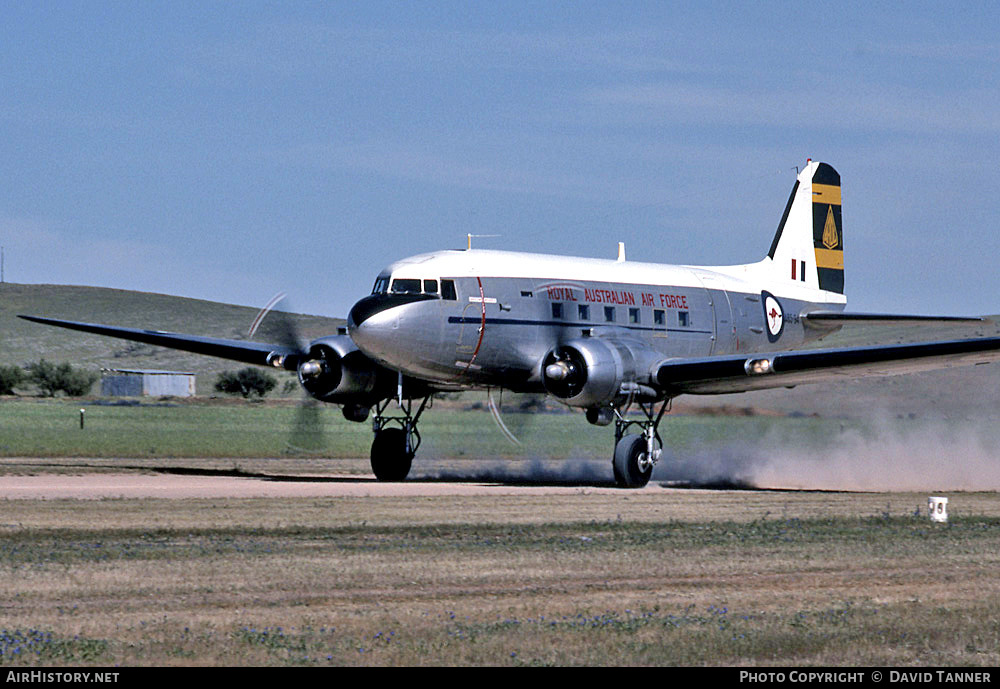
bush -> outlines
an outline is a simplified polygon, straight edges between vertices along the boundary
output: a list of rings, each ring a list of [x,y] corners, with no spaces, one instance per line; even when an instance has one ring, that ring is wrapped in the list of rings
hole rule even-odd
[[[68,362],[56,365],[42,359],[38,362],[30,364],[26,367],[28,380],[38,388],[43,396],[54,397],[58,391],[62,391],[68,396],[80,396],[88,394],[93,384],[100,376],[96,373],[73,368]]]
[[[237,371],[225,371],[219,375],[214,387],[216,391],[232,394],[240,394],[245,398],[255,395],[262,398],[269,392],[276,387],[277,381],[273,376],[256,368],[248,367]]]
[[[14,388],[24,383],[26,376],[24,370],[16,366],[0,366],[0,394],[7,395],[14,394]]]

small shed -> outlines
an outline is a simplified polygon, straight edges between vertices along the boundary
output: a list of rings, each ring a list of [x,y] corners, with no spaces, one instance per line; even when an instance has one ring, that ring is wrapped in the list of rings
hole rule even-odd
[[[195,386],[196,374],[192,372],[182,372],[158,370],[102,369],[101,391],[103,396],[165,396],[188,397],[195,395]]]

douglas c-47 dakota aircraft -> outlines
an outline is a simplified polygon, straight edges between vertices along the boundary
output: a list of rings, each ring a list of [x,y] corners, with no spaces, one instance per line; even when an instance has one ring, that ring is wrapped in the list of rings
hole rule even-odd
[[[1000,357],[1000,337],[859,348],[801,349],[802,345],[850,323],[979,322],[983,319],[845,313],[840,175],[829,165],[810,161],[798,176],[767,255],[757,263],[719,267],[667,265],[626,261],[622,247],[617,261],[483,250],[439,251],[397,261],[378,274],[372,293],[358,301],[349,312],[348,333],[323,337],[305,346],[219,339],[26,316],[27,320],[297,372],[303,388],[318,400],[342,405],[346,419],[363,423],[374,409],[371,465],[378,480],[398,481],[406,478],[420,440],[416,423],[435,392],[468,389],[505,389],[517,392],[546,392],[570,406],[583,409],[590,424],[615,425],[614,476],[621,487],[645,486],[663,447],[657,428],[672,399],[682,394],[721,394],[873,375],[887,375],[995,361]],[[643,411],[641,417],[624,413],[633,404]]]

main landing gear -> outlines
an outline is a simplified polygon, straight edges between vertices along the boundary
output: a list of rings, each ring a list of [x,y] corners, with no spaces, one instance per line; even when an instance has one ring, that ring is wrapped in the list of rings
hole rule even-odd
[[[388,407],[394,400],[388,399],[378,403],[375,407],[375,416],[373,422],[374,439],[371,448],[371,466],[377,480],[387,482],[396,482],[404,480],[410,471],[413,458],[420,443],[420,435],[417,429],[417,422],[431,397],[424,397],[416,411],[412,414],[413,400],[404,400],[398,405],[402,415],[389,416],[385,413]]]
[[[651,403],[643,403],[639,405],[646,418],[642,420],[626,419],[623,411],[613,408],[615,419],[615,435],[616,441],[612,465],[617,485],[624,488],[640,488],[645,486],[650,479],[654,466],[661,456],[663,443],[658,431],[658,425],[665,412],[669,409],[672,400],[668,399],[661,404],[659,411],[655,412],[655,405]],[[625,434],[632,425],[641,429],[638,434]]]
[[[604,407],[602,413],[610,411],[614,416],[616,441],[612,465],[617,485],[624,488],[642,488],[649,482],[654,466],[662,454],[663,442],[657,427],[672,403],[669,399],[661,403],[657,411],[655,403],[639,403],[645,419],[628,419],[625,415],[628,408]],[[374,408],[373,430],[375,435],[371,448],[371,467],[377,479],[384,482],[402,482],[407,476],[421,439],[417,427],[418,420],[430,401],[429,396],[422,398],[414,413],[415,400],[405,399],[398,403],[400,414],[390,415],[386,413],[393,399],[382,400]],[[639,433],[627,433],[633,425],[639,429]]]

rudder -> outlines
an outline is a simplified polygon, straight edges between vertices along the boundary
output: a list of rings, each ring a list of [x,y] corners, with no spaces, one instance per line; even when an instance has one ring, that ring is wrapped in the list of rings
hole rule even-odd
[[[842,206],[840,176],[832,166],[810,160],[797,178],[768,254],[776,271],[785,271],[788,279],[822,290],[844,294],[843,232],[841,210]]]

